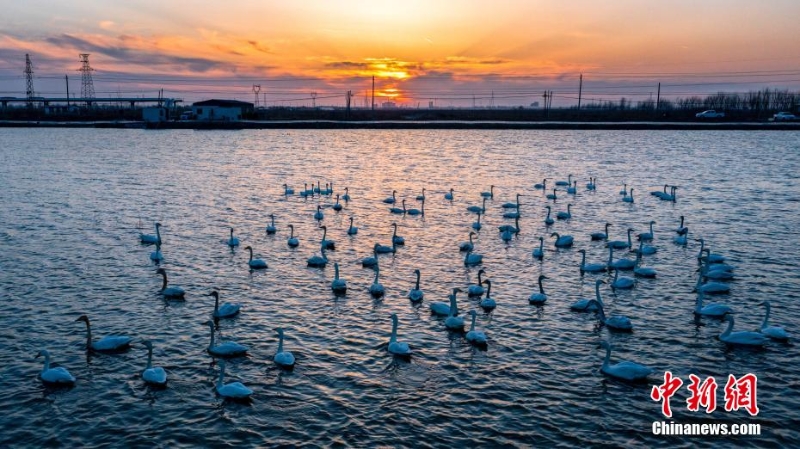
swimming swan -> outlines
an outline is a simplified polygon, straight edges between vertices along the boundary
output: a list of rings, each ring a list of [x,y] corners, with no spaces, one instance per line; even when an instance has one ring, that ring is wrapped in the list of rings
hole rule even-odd
[[[230,231],[230,236],[226,243],[226,244],[232,248],[233,248],[240,245],[240,241],[238,238],[234,237],[234,230],[231,226]]]
[[[126,336],[106,336],[95,342],[92,341],[92,336],[89,318],[84,314],[75,320],[77,321],[82,321],[85,323],[87,331],[87,339],[86,346],[87,350],[99,352],[109,352],[120,351],[128,348],[133,338]]]
[[[152,343],[148,340],[143,340],[142,344],[148,349],[147,364],[141,375],[142,378],[146,383],[157,386],[164,386],[167,381],[167,372],[160,366],[152,367],[152,356],[153,348]]]
[[[760,332],[770,338],[774,340],[781,341],[786,341],[790,338],[787,333],[783,328],[775,326],[769,326],[768,322],[770,314],[771,307],[769,301],[764,301],[759,304],[766,306],[766,313],[764,319],[760,328]]]
[[[162,286],[160,292],[162,296],[166,299],[170,299],[183,300],[185,296],[185,290],[180,287],[168,287],[168,281],[166,272],[164,268],[160,268],[156,270],[156,273],[162,275]]]
[[[290,228],[290,236],[287,241],[288,246],[293,248],[299,246],[299,241],[294,235],[294,225],[291,224],[287,226]]]
[[[160,245],[162,243],[160,233],[160,228],[162,225],[156,221],[155,226],[156,235],[152,235],[144,234],[140,233],[140,242],[144,244],[156,244]]]
[[[214,290],[206,296],[213,296],[215,300],[214,309],[212,317],[216,319],[223,318],[228,318],[232,317],[236,315],[240,312],[241,306],[240,304],[223,303],[220,307],[219,302],[219,292],[216,290]]]
[[[207,352],[213,356],[218,357],[236,357],[243,356],[248,352],[248,347],[234,342],[225,342],[215,346],[215,334],[214,323],[210,320],[205,323],[209,326],[211,334],[210,342],[207,348]]]
[[[251,269],[264,269],[268,268],[267,263],[262,259],[253,259],[253,251],[251,246],[246,246],[245,248],[249,253],[249,259],[248,264]]]
[[[334,264],[335,276],[331,284],[331,288],[334,294],[339,295],[346,294],[347,287],[346,280],[340,277],[339,268],[338,262]]]
[[[224,360],[220,360],[219,364],[220,366],[220,372],[216,387],[216,391],[221,397],[231,399],[240,399],[238,400],[249,398],[253,393],[253,391],[240,382],[234,382],[226,384],[224,382],[224,378],[225,364]]]
[[[725,343],[731,345],[735,345],[759,347],[765,345],[768,339],[765,335],[759,332],[743,331],[732,332],[732,328],[734,327],[734,319],[732,315],[728,314],[724,318],[728,324],[726,330],[719,335],[719,339]]]
[[[477,314],[475,310],[470,310],[471,320],[471,325],[469,330],[466,335],[466,340],[470,343],[477,346],[485,346],[489,342],[485,332],[475,329],[476,318]]]
[[[50,355],[48,351],[43,349],[39,351],[36,357],[44,356],[44,363],[42,371],[39,374],[39,378],[43,383],[51,385],[66,386],[74,385],[76,378],[70,374],[66,368],[60,367],[50,368]]]
[[[423,300],[424,294],[420,287],[420,282],[421,274],[419,269],[415,269],[414,272],[416,276],[416,283],[414,288],[409,291],[408,298],[413,302],[418,302]]]
[[[282,328],[277,328],[277,334],[279,338],[279,342],[277,350],[275,355],[273,359],[274,363],[280,367],[288,369],[293,367],[295,364],[295,358],[293,354],[289,351],[284,351],[283,348],[284,336],[284,332]]]
[[[603,340],[599,346],[607,351],[601,369],[602,373],[618,379],[632,382],[645,380],[653,372],[651,368],[631,361],[624,361],[611,365],[610,363],[611,345],[607,342]]]
[[[547,278],[544,274],[538,276],[538,282],[539,292],[531,294],[529,298],[529,304],[540,305],[544,304],[547,300],[547,296],[543,288],[542,280]]]
[[[387,351],[392,354],[397,356],[406,357],[410,356],[412,352],[410,347],[406,342],[397,342],[397,336],[398,318],[396,313],[391,314],[392,324],[392,330],[389,343],[387,347]]]

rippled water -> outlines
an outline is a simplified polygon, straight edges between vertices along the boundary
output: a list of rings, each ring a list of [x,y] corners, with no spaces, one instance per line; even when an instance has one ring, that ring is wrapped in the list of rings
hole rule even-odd
[[[672,400],[675,422],[762,423],[762,436],[736,439],[736,445],[784,447],[800,445],[796,430],[800,358],[793,344],[770,343],[763,351],[728,349],[716,337],[724,327],[719,321],[693,318],[698,242],[682,247],[671,242],[681,214],[692,231],[737,267],[730,294],[715,299],[736,308],[736,330],[753,329],[761,323],[763,299],[773,302],[772,322],[798,335],[800,323],[796,246],[800,239],[800,134],[795,132],[513,131],[188,131],[4,129],[0,131],[0,262],[3,312],[0,316],[0,443],[4,446],[324,446],[328,445],[454,447],[509,445],[712,445],[724,440],[653,437],[650,424],[663,419],[649,392],[667,369],[688,382],[689,373],[717,377],[719,409],[710,415],[686,411],[686,386]],[[610,221],[612,238],[622,239],[628,225],[643,232],[654,219],[657,254],[644,259],[659,272],[657,279],[639,281],[631,292],[601,288],[609,313],[630,315],[636,329],[631,335],[609,334],[592,315],[570,312],[569,304],[582,297],[593,297],[594,281],[609,275],[579,274],[580,248],[587,249],[589,263],[608,258],[602,243],[589,241],[588,235]],[[457,244],[466,240],[476,216],[466,211],[492,183],[496,187],[476,243],[499,307],[490,314],[479,313],[478,326],[490,336],[487,351],[475,349],[428,312],[429,301],[445,301],[450,289],[474,283],[479,267],[465,268]],[[219,368],[206,353],[212,288],[220,288],[222,300],[243,304],[238,318],[219,321],[218,337],[250,345],[250,356],[227,364],[227,379],[241,381],[255,391],[251,404],[225,402],[214,394]],[[74,320],[84,312],[91,317],[95,336],[124,333],[155,342],[154,362],[165,367],[171,377],[165,390],[147,388],[139,377],[147,352],[139,343],[123,354],[86,356],[84,325]],[[722,387],[728,374],[757,373],[759,416],[722,410]],[[137,235],[151,232],[154,221],[162,222],[164,264],[172,283],[188,289],[185,303],[164,301],[158,294],[161,281]],[[631,385],[607,379],[598,371],[605,352],[596,348],[603,338],[613,341],[612,361],[635,360],[655,369],[648,385]],[[366,292],[374,273],[359,264],[376,242],[389,244],[394,220],[407,243],[393,255],[380,255],[385,298],[376,301]],[[42,360],[33,358],[44,347],[79,380],[72,389],[45,389],[36,378]],[[315,181],[332,182],[337,193],[348,187],[353,198],[339,214],[329,208],[332,197],[283,196],[283,182],[298,190]],[[337,243],[326,269],[306,268],[306,259],[317,252],[321,233],[311,215],[322,203],[329,237]],[[522,192],[521,234],[505,245],[495,228],[504,222],[499,204],[512,200]],[[423,186],[428,190],[424,217],[392,216],[382,200],[394,190],[413,208]],[[564,179],[571,173],[578,181],[578,195],[561,194],[555,204],[532,186],[543,178]],[[400,316],[399,338],[414,347],[410,363],[386,354],[393,312]],[[269,264],[267,271],[249,272],[246,251],[225,246],[229,226]],[[293,373],[273,366],[278,326],[286,329],[286,346],[298,359]],[[547,274],[548,303],[542,308],[527,304],[539,273]],[[544,205],[564,210],[572,202],[573,219],[544,228]],[[349,287],[346,297],[335,298],[329,288],[336,260]],[[416,308],[406,297],[419,268],[426,300]],[[677,203],[664,202],[648,194],[667,183],[680,186]],[[575,235],[575,248],[555,251],[551,231]],[[543,262],[531,258],[539,236],[547,238]],[[288,224],[294,224],[301,247],[287,248]],[[622,183],[634,188],[634,204],[621,202]],[[265,234],[269,214],[276,214],[277,235]],[[478,303],[460,294],[459,308],[466,313]],[[345,235],[351,215],[360,229],[357,236]],[[589,176],[597,177],[597,192],[585,190]],[[451,186],[456,191],[453,203],[442,198]]]

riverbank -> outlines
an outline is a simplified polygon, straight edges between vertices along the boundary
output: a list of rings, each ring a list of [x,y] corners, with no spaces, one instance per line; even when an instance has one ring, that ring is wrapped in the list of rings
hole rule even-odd
[[[726,130],[748,130],[759,131],[768,130],[793,131],[800,130],[800,122],[672,122],[650,121],[622,122],[544,121],[363,121],[313,120],[292,120],[280,121],[269,121],[204,122],[194,121],[183,121],[152,123],[137,121],[0,121],[0,127],[87,128],[193,129],[198,130],[289,129],[520,129],[543,130]]]

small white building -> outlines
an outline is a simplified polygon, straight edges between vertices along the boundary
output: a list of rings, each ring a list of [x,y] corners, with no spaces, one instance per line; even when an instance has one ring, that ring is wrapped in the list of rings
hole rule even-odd
[[[142,109],[143,119],[144,122],[151,123],[164,122],[169,119],[169,111],[167,107],[157,107],[146,107]]]
[[[234,100],[223,100],[213,99],[194,103],[192,106],[192,112],[196,120],[201,121],[236,121],[241,120],[246,113],[254,111],[254,104],[246,102]]]

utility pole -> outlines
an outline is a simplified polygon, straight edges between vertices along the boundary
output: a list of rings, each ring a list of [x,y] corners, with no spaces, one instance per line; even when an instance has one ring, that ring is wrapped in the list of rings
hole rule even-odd
[[[68,75],[65,75],[66,89],[67,108],[69,109],[70,104],[69,97],[69,88]]]
[[[375,77],[373,74],[372,79],[372,103],[371,108],[373,112],[375,109]]]
[[[658,111],[660,107],[660,92],[661,84],[659,81],[658,86],[657,94],[656,107],[656,111]]]
[[[35,95],[33,85],[33,74],[32,63],[29,54],[25,54],[26,64],[24,73],[26,77],[26,97],[28,101],[27,104],[29,108],[33,106],[33,98]]]
[[[582,98],[582,74],[580,74],[579,81],[579,88],[578,105],[577,110],[578,108],[578,118],[580,119],[581,100]]]
[[[257,108],[259,107],[259,93],[261,88],[260,84],[253,84],[252,87],[252,91],[254,92],[254,96],[255,100],[254,103],[254,107]]]
[[[346,117],[348,118],[350,117],[351,105],[351,100],[353,97],[353,93],[349,89],[346,93]]]

